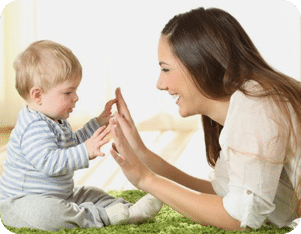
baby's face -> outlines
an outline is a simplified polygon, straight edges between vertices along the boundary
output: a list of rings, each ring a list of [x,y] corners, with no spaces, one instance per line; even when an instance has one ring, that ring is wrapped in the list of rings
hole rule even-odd
[[[54,87],[47,92],[43,94],[42,95],[42,103],[41,107],[42,109],[42,113],[46,115],[52,119],[55,120],[67,119],[75,106],[76,102],[78,101],[78,97],[76,92],[81,80],[82,79],[70,79],[70,80],[59,84]]]

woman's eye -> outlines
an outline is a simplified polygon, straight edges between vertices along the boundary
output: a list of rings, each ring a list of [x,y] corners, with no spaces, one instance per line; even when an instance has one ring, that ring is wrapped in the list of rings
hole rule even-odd
[[[165,73],[169,71],[169,69],[163,68],[162,71],[163,72]]]

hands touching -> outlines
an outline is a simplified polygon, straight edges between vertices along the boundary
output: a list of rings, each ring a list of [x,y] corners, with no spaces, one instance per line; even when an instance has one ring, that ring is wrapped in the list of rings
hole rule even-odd
[[[111,153],[113,157],[120,166],[122,168],[123,172],[130,182],[136,187],[144,190],[148,180],[155,174],[144,164],[142,160],[143,156],[142,156],[147,149],[144,144],[132,119],[130,113],[124,100],[122,96],[119,87],[116,92],[117,107],[118,113],[114,113],[114,118],[111,118],[110,121],[111,132],[114,139],[114,142],[111,149]]]
[[[120,88],[117,88],[115,92],[117,103],[117,107],[118,113],[115,113],[114,116],[119,124],[123,133],[124,133],[129,144],[134,151],[138,156],[146,150],[146,148],[140,136],[132,118],[125,102],[121,93]]]
[[[106,104],[105,109],[97,118],[98,122],[102,126],[94,133],[92,137],[85,142],[85,143],[89,156],[90,161],[98,156],[104,156],[100,149],[104,145],[110,141],[105,137],[111,132],[115,142],[112,146],[111,153],[113,157],[120,166],[128,179],[138,188],[143,186],[144,181],[154,173],[139,159],[140,154],[147,150],[140,136],[121,93],[120,89],[118,88],[115,93],[117,98],[111,100]],[[112,107],[116,102],[118,112],[113,115],[111,111]]]
[[[98,156],[104,156],[105,154],[101,151],[101,147],[110,141],[109,140],[108,138],[104,138],[110,133],[110,127],[107,127],[109,123],[109,121],[112,116],[112,111],[111,113],[112,105],[116,103],[117,99],[113,99],[106,103],[104,111],[96,118],[98,122],[101,127],[97,130],[95,132],[92,136],[92,137],[88,139],[85,143],[86,148],[88,152],[89,158],[90,160],[94,159]]]
[[[144,190],[144,186],[147,184],[147,180],[151,178],[154,174],[137,156],[122,132],[121,126],[115,118],[111,118],[110,121],[111,130],[114,140],[114,142],[110,151],[113,157],[120,166],[122,168],[123,172],[130,182],[136,187]]]

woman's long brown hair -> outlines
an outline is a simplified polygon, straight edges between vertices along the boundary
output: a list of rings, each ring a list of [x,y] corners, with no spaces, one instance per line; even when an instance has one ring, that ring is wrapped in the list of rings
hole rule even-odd
[[[300,132],[295,132],[292,121],[290,107],[292,107],[297,117],[299,126],[301,127],[301,86],[299,82],[277,71],[267,64],[258,51],[245,31],[236,19],[228,13],[222,10],[214,8],[207,9],[199,8],[186,13],[177,15],[169,21],[161,32],[162,36],[166,36],[173,52],[189,72],[199,90],[206,96],[211,99],[220,100],[230,97],[235,91],[240,90],[245,94],[257,98],[271,98],[282,113],[281,118],[289,121],[289,128],[296,141],[296,135]],[[219,156],[221,148],[219,144],[219,137],[223,126],[214,121],[207,116],[202,116],[205,139],[207,161],[213,168]],[[250,80],[256,81],[261,85],[263,92],[254,94],[245,90],[243,84]],[[300,198],[300,185],[295,188],[296,193]]]

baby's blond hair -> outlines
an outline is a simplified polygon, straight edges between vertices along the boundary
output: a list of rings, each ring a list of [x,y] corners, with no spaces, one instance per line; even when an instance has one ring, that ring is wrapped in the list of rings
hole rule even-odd
[[[80,63],[71,50],[64,46],[48,40],[43,40],[41,41],[37,41],[33,43],[23,52],[17,57],[14,63],[14,67],[16,72],[16,88],[21,96],[28,101],[31,88],[36,87],[40,87],[46,92],[56,85],[71,79],[82,78],[82,68]]]

